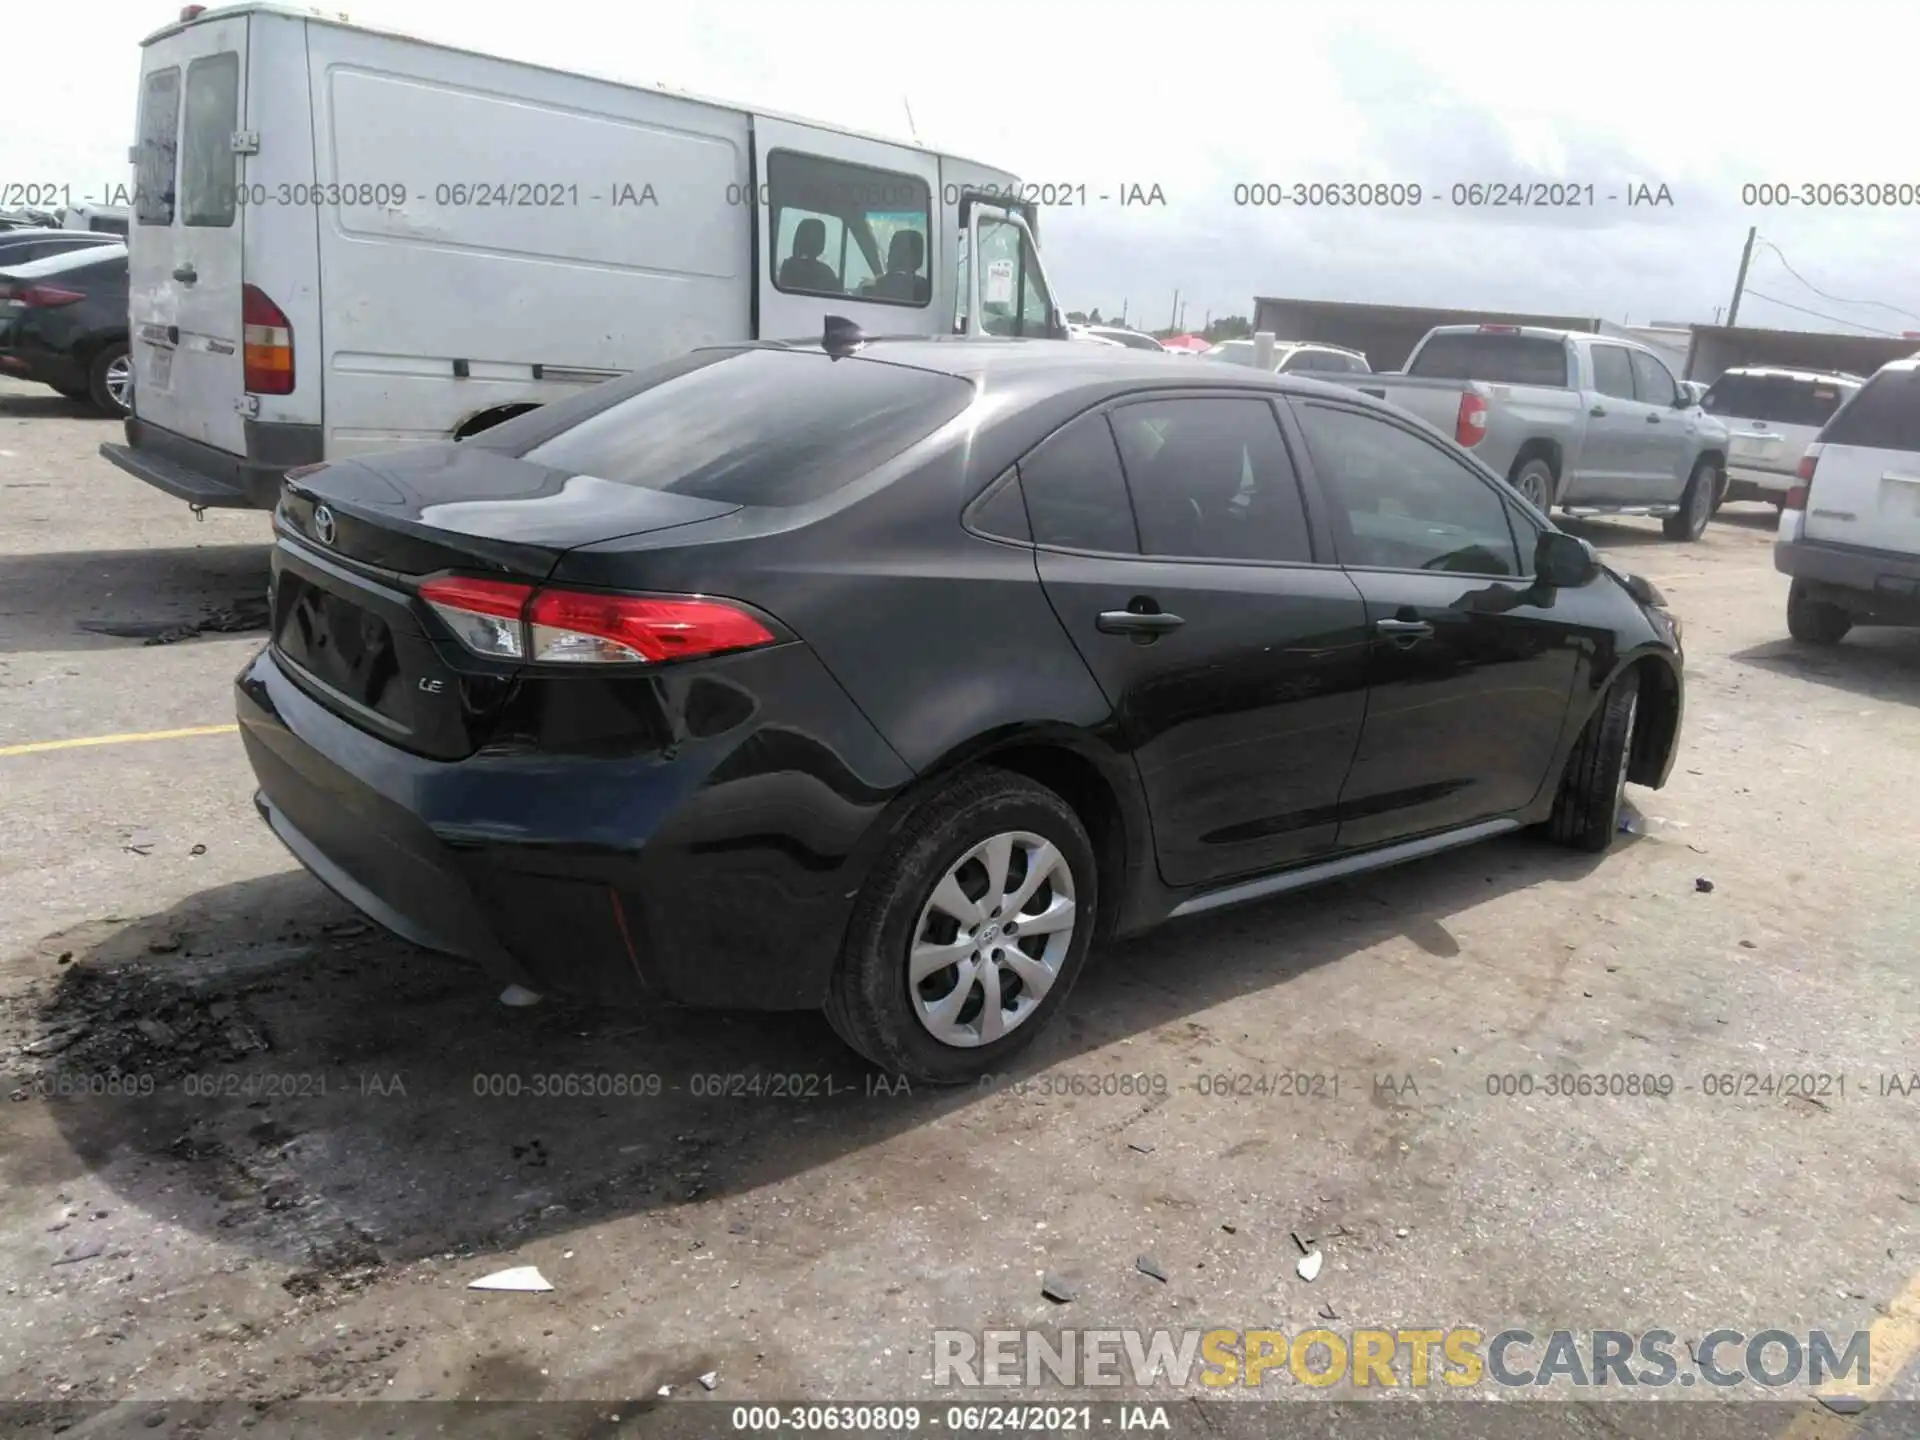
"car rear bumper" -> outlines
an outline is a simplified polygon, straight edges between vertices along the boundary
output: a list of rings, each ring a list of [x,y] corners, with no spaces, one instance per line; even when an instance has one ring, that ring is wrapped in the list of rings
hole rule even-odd
[[[1729,499],[1783,497],[1796,482],[1796,477],[1791,474],[1730,463],[1726,468]]]
[[[786,764],[735,784],[718,783],[712,767],[740,770],[742,743],[721,763],[707,758],[689,741],[679,757],[482,752],[459,761],[430,760],[399,748],[333,714],[294,682],[269,646],[252,660],[236,681],[239,729],[259,786],[256,804],[274,833],[316,878],[389,930],[422,946],[475,960],[497,981],[619,1005],[656,1000],[765,1009],[808,1009],[822,1003],[870,841],[888,795],[837,806]],[[763,658],[785,676],[819,669],[804,647],[788,646]]]
[[[1815,599],[1841,605],[1863,623],[1920,625],[1920,556],[1873,550],[1808,539],[1779,539],[1774,546],[1775,569],[1799,581]]]
[[[126,445],[102,444],[99,452],[122,470],[176,497],[203,508],[242,508],[272,510],[277,504],[286,470],[323,459],[323,435],[319,426],[247,421],[245,431],[248,454],[240,456],[157,426],[134,415],[125,420]]]

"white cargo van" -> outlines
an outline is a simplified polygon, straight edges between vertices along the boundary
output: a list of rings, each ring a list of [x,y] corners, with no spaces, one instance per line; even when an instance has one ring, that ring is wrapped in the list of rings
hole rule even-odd
[[[194,5],[144,42],[129,249],[134,402],[124,443],[101,446],[115,465],[198,507],[273,507],[286,469],[345,456],[467,437],[514,414],[704,344],[818,337],[832,314],[872,334],[1067,335],[1036,248],[1036,217],[1011,174],[945,154],[755,110],[471,52],[268,4],[206,9]]]

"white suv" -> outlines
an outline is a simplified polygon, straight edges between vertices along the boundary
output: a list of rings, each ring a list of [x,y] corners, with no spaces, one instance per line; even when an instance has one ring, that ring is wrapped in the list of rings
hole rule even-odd
[[[1277,342],[1273,349],[1273,368],[1276,373],[1324,372],[1354,374],[1373,374],[1366,356],[1359,352],[1316,342]],[[1205,357],[1250,366],[1257,364],[1256,342],[1250,340],[1228,340],[1203,353]]]
[[[1727,483],[1721,501],[1762,500],[1780,506],[1794,482],[1799,459],[1820,429],[1862,384],[1861,377],[1837,373],[1765,367],[1740,367],[1725,371],[1709,388],[1700,402],[1703,409],[1728,427]]]
[[[1799,462],[1797,482],[1786,495],[1774,550],[1776,569],[1792,578],[1787,605],[1788,628],[1795,640],[1826,645],[1838,643],[1855,624],[1920,626],[1920,355],[1887,364],[1859,389],[1820,431]]]

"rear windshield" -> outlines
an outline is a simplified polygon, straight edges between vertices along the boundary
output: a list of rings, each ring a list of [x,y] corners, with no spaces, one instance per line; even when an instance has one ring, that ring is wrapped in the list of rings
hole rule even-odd
[[[1558,339],[1489,333],[1452,333],[1433,336],[1422,345],[1406,373],[1414,376],[1565,388],[1568,382],[1566,345]]]
[[[6,266],[8,275],[23,279],[37,279],[78,270],[91,266],[106,268],[116,263],[124,269],[128,252],[124,246],[116,244],[80,246],[34,260]]]
[[[954,376],[858,358],[836,361],[821,353],[768,349],[699,352],[651,371],[637,391],[629,390],[522,454],[530,462],[606,480],[741,505],[791,506],[809,503],[853,482],[930,434],[965,409],[975,395],[971,384]]]
[[[1728,374],[1714,381],[1701,403],[1706,412],[1718,416],[1818,428],[1831,418],[1850,390],[1836,382],[1804,380],[1782,375]]]
[[[1892,371],[1880,374],[1866,384],[1834,417],[1820,435],[1822,443],[1891,450],[1920,451],[1920,373],[1913,371]]]

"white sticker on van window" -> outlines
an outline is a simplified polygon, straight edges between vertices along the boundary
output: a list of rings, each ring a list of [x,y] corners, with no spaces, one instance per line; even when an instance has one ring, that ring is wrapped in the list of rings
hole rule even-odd
[[[1009,306],[1013,303],[1014,281],[1014,262],[1010,260],[997,260],[988,264],[985,277],[983,303]]]

